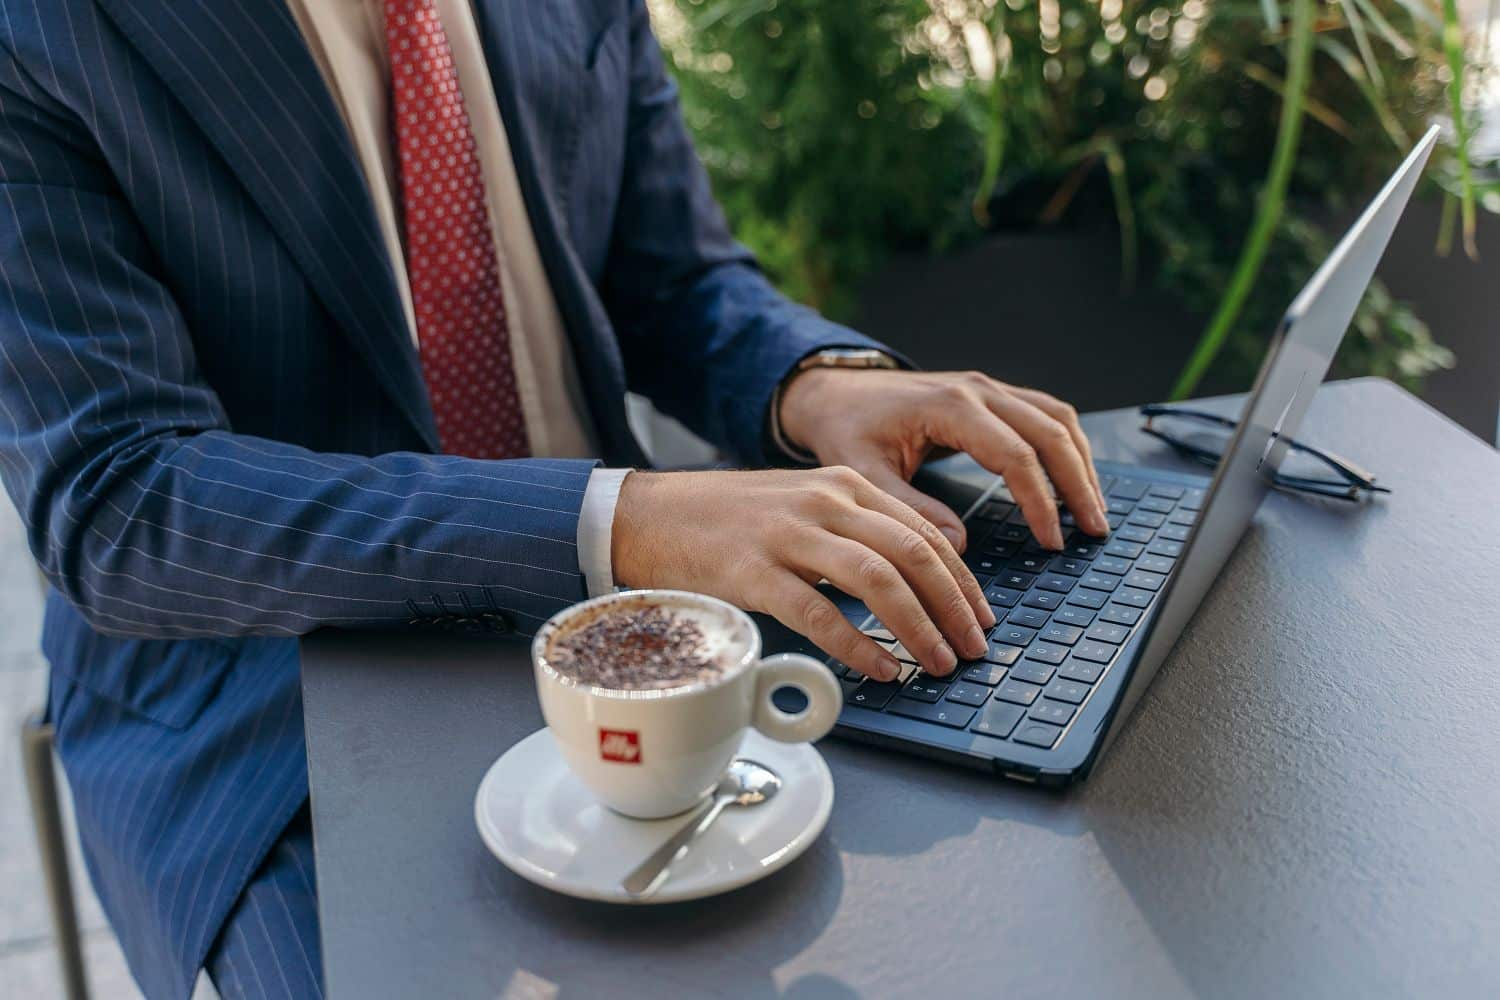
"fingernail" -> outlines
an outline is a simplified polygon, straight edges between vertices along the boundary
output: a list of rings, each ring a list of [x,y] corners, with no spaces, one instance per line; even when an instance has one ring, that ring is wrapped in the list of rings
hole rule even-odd
[[[943,527],[939,529],[941,533],[950,543],[957,552],[963,552],[963,537],[957,530],[947,527]]]
[[[946,641],[940,640],[935,646],[933,650],[934,666],[944,673],[950,672],[957,665],[957,657],[953,650]]]
[[[1048,532],[1048,548],[1055,551],[1060,551],[1063,547],[1063,537],[1060,527],[1051,527]]]
[[[994,626],[997,622],[997,617],[992,607],[988,604],[984,604],[979,611],[978,617],[982,628],[988,629]]]
[[[882,651],[880,658],[880,666],[877,679],[885,681],[895,680],[900,671],[900,664],[890,653]]]
[[[1092,519],[1095,525],[1094,531],[1096,535],[1103,537],[1108,535],[1110,529],[1106,515],[1102,507],[1096,507],[1094,514]]]
[[[988,647],[982,630],[977,626],[971,626],[967,632],[965,638],[965,647],[968,652],[968,659],[976,659],[984,655]]]

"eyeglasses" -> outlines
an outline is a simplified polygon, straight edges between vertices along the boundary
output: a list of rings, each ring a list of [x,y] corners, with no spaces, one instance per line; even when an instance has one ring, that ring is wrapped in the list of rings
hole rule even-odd
[[[1376,484],[1376,477],[1350,461],[1332,453],[1316,449],[1287,438],[1287,450],[1281,464],[1270,477],[1273,486],[1280,489],[1352,501],[1364,499],[1375,493],[1391,493],[1391,489]],[[1205,411],[1155,404],[1141,406],[1139,411],[1146,419],[1142,431],[1164,442],[1183,455],[1211,467],[1218,465],[1238,425],[1237,421]],[[1336,478],[1327,475],[1330,469]]]

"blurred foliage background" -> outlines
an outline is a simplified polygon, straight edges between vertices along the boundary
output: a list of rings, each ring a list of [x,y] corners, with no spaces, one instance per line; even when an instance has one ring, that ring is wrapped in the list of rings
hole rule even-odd
[[[682,89],[686,116],[734,228],[785,291],[837,318],[855,318],[858,288],[893,250],[915,248],[938,252],[989,231],[1068,224],[1098,216],[1118,227],[1123,280],[1157,282],[1192,312],[1212,316],[1176,394],[1188,394],[1206,371],[1247,383],[1282,309],[1331,247],[1330,223],[1345,223],[1431,122],[1444,125],[1445,142],[1428,175],[1447,202],[1437,253],[1473,253],[1473,211],[1500,211],[1495,165],[1475,163],[1468,143],[1490,74],[1488,33],[1459,33],[1453,0],[685,0],[651,0],[656,27]],[[1336,367],[1341,374],[1380,374],[1410,385],[1452,360],[1418,316],[1377,282],[1363,303]]]

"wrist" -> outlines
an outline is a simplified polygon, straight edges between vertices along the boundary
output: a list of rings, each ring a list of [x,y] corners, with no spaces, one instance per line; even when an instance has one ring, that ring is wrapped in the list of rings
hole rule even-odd
[[[650,571],[651,560],[647,557],[650,546],[645,540],[646,530],[664,474],[636,471],[625,478],[621,485],[614,512],[610,543],[610,554],[613,579],[616,585],[632,588],[643,588],[652,586]]]
[[[814,431],[820,420],[819,412],[831,390],[829,383],[853,374],[851,370],[831,368],[811,368],[793,372],[782,384],[777,397],[775,419],[780,432],[778,444],[793,457],[798,457],[799,452],[817,457]]]

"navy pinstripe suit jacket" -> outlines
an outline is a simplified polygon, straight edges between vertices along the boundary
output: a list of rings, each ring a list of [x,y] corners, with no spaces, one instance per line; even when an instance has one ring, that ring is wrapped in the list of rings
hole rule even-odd
[[[382,626],[453,613],[522,635],[584,592],[575,551],[576,521],[590,461],[532,460],[492,463],[438,455],[431,413],[365,183],[341,118],[282,0],[0,0],[0,476],[28,525],[30,545],[52,584],[42,644],[54,668],[50,702],[92,876],[137,978],[150,996],[184,996],[232,901],[307,793],[295,637],[319,625]],[[747,462],[761,461],[764,411],[775,383],[809,351],[869,342],[779,298],[727,233],[690,145],[641,0],[475,0],[485,50],[538,243],[609,461],[639,461],[622,409],[627,384]]]

